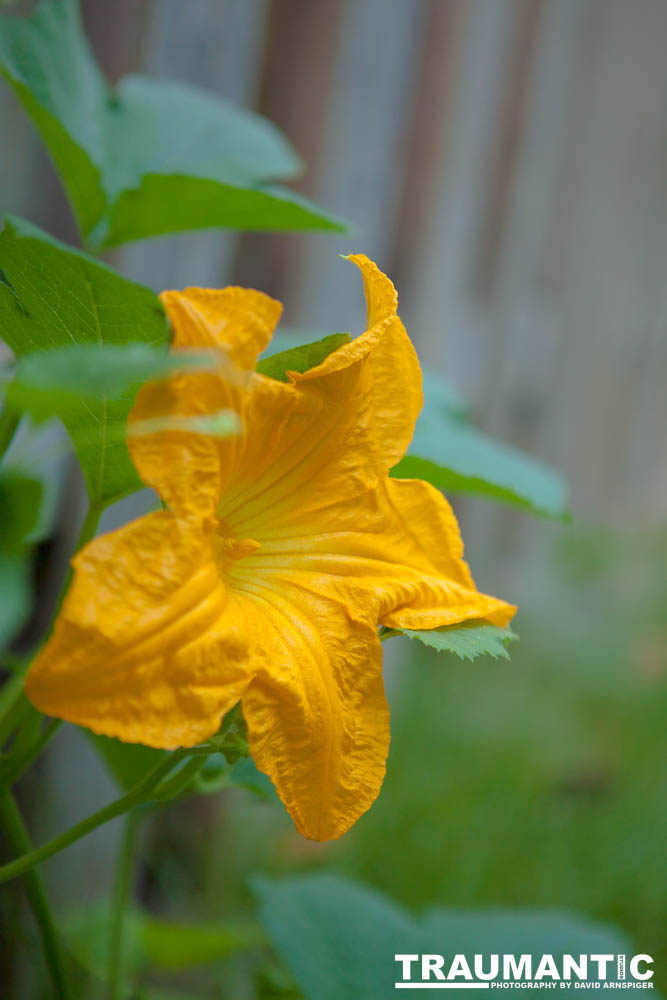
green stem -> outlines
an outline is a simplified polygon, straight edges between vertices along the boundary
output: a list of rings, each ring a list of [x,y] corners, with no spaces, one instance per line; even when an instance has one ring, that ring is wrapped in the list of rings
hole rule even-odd
[[[32,764],[40,755],[62,724],[60,719],[50,719],[47,724],[42,730],[34,744],[17,760],[13,764],[7,772],[0,777],[0,786],[6,786],[10,787],[16,784]]]
[[[35,869],[29,869],[23,876],[27,897],[40,932],[42,947],[53,985],[54,996],[60,1000],[67,1000],[71,997],[64,965],[64,958],[44,887],[40,874]],[[32,846],[15,801],[10,790],[0,792],[0,820],[11,848],[19,854],[30,852]]]
[[[123,815],[136,806],[141,804],[149,798],[151,793],[165,776],[183,759],[191,754],[188,748],[174,751],[166,757],[133,789],[124,796],[88,817],[65,832],[37,849],[25,854],[13,862],[0,867],[0,884],[20,875],[88,834],[95,829],[118,816]]]
[[[124,929],[126,913],[131,894],[135,852],[138,832],[140,824],[140,814],[138,809],[133,809],[127,814],[122,838],[112,905],[109,940],[108,969],[108,1000],[122,1000],[124,957]]]
[[[12,733],[20,724],[25,715],[26,709],[26,701],[23,695],[23,686],[28,664],[24,664],[16,670],[10,679],[6,681],[0,692],[0,747],[6,743]]]
[[[164,780],[155,796],[160,802],[165,802],[175,798],[185,791],[192,781],[201,770],[207,754],[196,754],[181,768],[174,774]]]

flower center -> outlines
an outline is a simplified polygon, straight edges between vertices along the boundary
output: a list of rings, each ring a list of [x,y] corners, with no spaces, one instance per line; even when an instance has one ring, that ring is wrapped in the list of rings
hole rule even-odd
[[[230,560],[237,560],[245,557],[260,548],[260,543],[252,538],[243,539],[239,539],[228,537],[221,538],[223,552],[225,557]]]
[[[254,539],[234,537],[225,523],[221,520],[215,536],[215,554],[216,562],[221,572],[228,571],[233,563],[251,554],[260,548],[260,543]]]

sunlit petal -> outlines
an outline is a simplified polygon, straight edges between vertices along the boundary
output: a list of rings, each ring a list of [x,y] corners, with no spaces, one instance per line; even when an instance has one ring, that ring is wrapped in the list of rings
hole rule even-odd
[[[381,647],[373,619],[352,611],[342,595],[329,591],[316,580],[292,579],[285,574],[269,588],[253,577],[251,559],[239,564],[235,587],[243,594],[249,634],[253,635],[255,676],[242,701],[254,761],[270,777],[301,834],[320,841],[339,837],[372,805],[382,785],[389,742],[389,715],[384,693],[381,663]]]
[[[248,383],[258,355],[269,341],[281,312],[281,304],[259,292],[238,288],[220,290],[189,288],[182,292],[170,291],[161,295],[172,327],[174,349],[213,348],[220,352],[220,371],[181,373],[163,381],[150,383],[141,390],[130,417],[131,424],[163,417],[186,417],[210,414],[225,410],[237,413],[242,420],[248,395]],[[208,516],[216,510],[223,489],[235,464],[240,444],[233,438],[221,440],[213,436],[176,430],[164,430],[153,434],[128,437],[128,446],[133,461],[145,483],[155,489],[175,513]]]
[[[250,371],[254,369],[258,356],[268,345],[282,310],[281,304],[263,293],[251,289],[228,287],[220,290],[192,287],[181,291],[165,291],[160,296],[172,326],[174,347],[210,347],[223,348],[239,368]]]
[[[216,731],[222,715],[236,703],[248,683],[247,640],[228,611],[228,592],[220,578],[210,543],[199,526],[156,512],[91,542],[75,557],[75,576],[52,637],[31,668],[25,686],[30,699],[42,711],[120,739],[167,748],[192,745]]]

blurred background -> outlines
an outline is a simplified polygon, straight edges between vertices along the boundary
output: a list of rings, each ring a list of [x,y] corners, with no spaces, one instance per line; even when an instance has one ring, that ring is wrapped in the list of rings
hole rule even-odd
[[[336,254],[360,250],[374,258],[399,288],[400,312],[421,356],[462,394],[481,428],[555,466],[571,484],[572,525],[553,525],[481,500],[454,498],[469,561],[479,586],[520,604],[511,662],[431,657],[397,641],[386,659],[394,739],[382,798],[341,843],[322,846],[302,841],[281,811],[236,790],[174,806],[145,832],[136,896],[150,909],[180,919],[220,919],[254,910],[247,886],[253,872],[285,873],[320,867],[346,872],[410,907],[499,905],[564,907],[618,924],[665,969],[665,675],[667,671],[667,141],[667,6],[663,0],[190,0],[83,0],[86,26],[97,56],[111,80],[133,70],[197,84],[266,115],[282,128],[305,161],[298,188],[353,224],[347,236],[198,234],[144,242],[109,255],[114,267],[154,288],[237,283],[261,288],[285,302],[285,323],[323,333],[364,329],[363,295],[357,273]],[[0,208],[24,216],[71,243],[77,241],[69,209],[37,136],[6,86],[0,90],[2,161]],[[115,793],[81,735],[66,726],[22,793],[38,842],[108,801]],[[118,830],[111,824],[44,866],[56,899],[88,905],[108,893]],[[298,996],[275,957],[253,953],[207,966],[183,979],[222,999]],[[65,463],[55,533],[41,553],[40,582],[45,589],[61,574],[84,506],[78,481]],[[4,893],[4,918],[16,921],[28,943],[33,932],[17,893]],[[7,954],[21,998],[33,996],[35,969]],[[138,513],[135,498],[107,515],[107,528]]]

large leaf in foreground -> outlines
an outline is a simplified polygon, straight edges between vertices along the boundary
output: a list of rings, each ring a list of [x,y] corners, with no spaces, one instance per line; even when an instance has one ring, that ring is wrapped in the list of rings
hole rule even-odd
[[[301,163],[282,133],[262,117],[236,108],[203,91],[184,85],[135,76],[124,77],[113,91],[109,88],[89,47],[75,0],[43,0],[30,18],[3,17],[0,29],[0,68],[41,133],[65,185],[83,235],[98,245],[109,245],[185,229],[220,227],[243,229],[340,229],[342,225],[315,206],[286,189],[274,187],[272,182],[299,174]]]
[[[0,383],[7,381],[6,406],[20,413],[27,413],[36,423],[54,416],[65,419],[84,402],[91,404],[123,398],[138,385],[150,379],[163,378],[178,371],[191,370],[219,369],[224,362],[221,353],[204,349],[166,353],[163,344],[155,346],[140,342],[119,344],[98,342],[67,345],[25,355],[19,362],[0,371]],[[211,433],[215,432],[213,415],[203,417],[177,418],[157,418],[149,423],[157,430],[179,424],[178,429],[192,430],[208,428]],[[132,425],[132,432],[152,433],[143,422]],[[236,415],[222,410],[230,418],[228,424],[233,431],[238,429]],[[120,433],[125,434],[125,426],[119,426]]]
[[[0,267],[6,280],[0,282],[0,334],[19,359],[31,353],[76,345],[121,345],[132,343],[161,347],[167,344],[167,322],[159,302],[150,290],[121,278],[110,269],[79,252],[65,246],[29,224],[14,218],[7,218],[0,239]],[[134,394],[129,392],[120,398],[80,399],[62,417],[82,466],[91,503],[106,504],[140,487],[141,483],[129,458],[123,433]]]
[[[398,995],[394,984],[402,979],[402,964],[395,960],[395,954],[435,954],[446,956],[446,970],[455,954],[465,955],[472,970],[475,954],[483,954],[487,969],[490,954],[532,955],[534,971],[543,953],[553,955],[557,962],[562,954],[633,954],[633,947],[626,937],[614,928],[562,911],[536,910],[482,909],[469,911],[434,909],[416,918],[379,893],[331,875],[310,875],[277,882],[262,878],[253,882],[260,905],[260,918],[279,954],[290,968],[307,1000],[371,1000]],[[572,983],[558,982],[559,994],[581,995]],[[447,995],[469,997],[469,991],[450,988]],[[616,982],[616,963],[611,966],[607,982]],[[415,963],[413,980],[421,982],[419,963]]]

